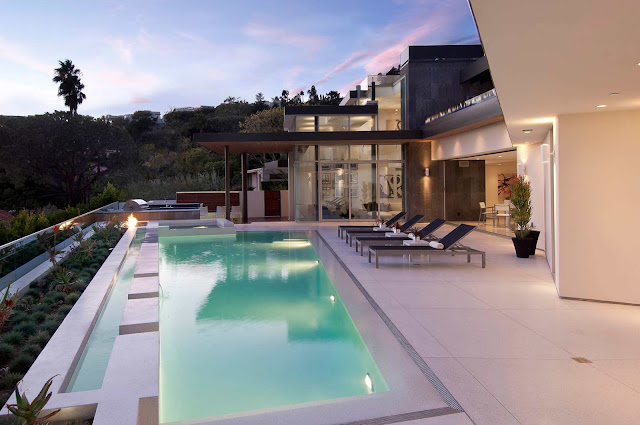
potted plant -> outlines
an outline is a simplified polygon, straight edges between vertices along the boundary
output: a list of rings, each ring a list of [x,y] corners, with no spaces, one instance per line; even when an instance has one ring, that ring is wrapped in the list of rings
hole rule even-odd
[[[512,218],[512,224],[515,235],[512,239],[516,252],[517,257],[522,258],[528,258],[531,252],[534,241],[529,236],[531,229],[530,223],[532,214],[531,199],[531,184],[526,180],[524,176],[519,176],[512,179],[510,187],[511,191],[511,204],[513,205]]]

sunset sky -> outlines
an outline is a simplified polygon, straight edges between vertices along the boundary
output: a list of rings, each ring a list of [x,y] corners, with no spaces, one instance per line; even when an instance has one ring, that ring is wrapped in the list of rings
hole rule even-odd
[[[63,100],[57,97],[57,87],[51,80],[58,60],[71,59],[82,72],[87,98],[78,113],[96,116],[128,113],[143,109],[166,112],[173,107],[215,105],[232,95],[252,102],[257,92],[263,92],[268,100],[277,95],[285,88],[293,92],[307,89],[314,83],[321,93],[336,89],[344,93],[367,75],[386,71],[399,62],[400,53],[408,45],[437,44],[467,44],[479,42],[476,27],[466,0],[314,1],[172,1],[2,2],[0,9],[0,115],[23,115],[65,110]]]

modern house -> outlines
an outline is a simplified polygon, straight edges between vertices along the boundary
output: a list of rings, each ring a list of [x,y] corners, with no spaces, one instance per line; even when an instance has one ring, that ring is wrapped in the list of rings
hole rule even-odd
[[[623,283],[617,288],[599,283],[607,280],[597,266],[585,267],[584,263],[599,264],[602,252],[594,235],[579,229],[601,220],[593,188],[607,185],[605,192],[626,206],[618,211],[633,211],[626,183],[612,186],[596,176],[603,174],[599,143],[584,143],[596,137],[627,152],[632,145],[630,131],[622,130],[640,121],[631,110],[635,104],[617,93],[633,88],[632,71],[639,72],[638,58],[625,69],[621,64],[611,73],[594,64],[594,70],[611,77],[620,74],[620,84],[598,84],[603,96],[587,96],[579,91],[583,85],[573,81],[571,94],[563,81],[571,80],[568,75],[547,80],[524,66],[513,72],[512,38],[504,38],[496,25],[483,25],[483,18],[492,23],[491,6],[483,5],[474,10],[484,45],[448,46],[409,46],[401,55],[399,67],[384,75],[367,76],[338,106],[286,107],[285,112],[285,134],[195,134],[195,142],[220,153],[289,152],[289,217],[298,221],[359,220],[390,216],[401,210],[425,216],[426,221],[439,217],[458,222],[478,220],[481,202],[490,205],[503,202],[508,196],[509,179],[517,174],[527,176],[532,185],[533,223],[541,233],[537,248],[545,250],[560,296],[623,302],[640,303],[640,290],[622,276],[635,266],[634,277],[640,272],[632,259],[619,269]],[[630,248],[611,251],[606,264],[621,264],[622,252],[631,252],[630,242],[618,228],[609,226],[612,239],[607,246]],[[564,145],[566,168],[560,171],[559,124],[569,134]],[[507,29],[510,34],[522,34],[522,44],[540,52],[535,35]],[[557,58],[577,56],[567,47],[552,49]],[[500,67],[496,87],[488,65],[495,63]],[[515,4],[499,12],[505,16],[500,25],[508,24],[507,10],[517,15]],[[610,163],[606,174],[612,176],[629,167],[618,167]],[[566,38],[562,24],[551,27],[558,37]],[[526,103],[519,93],[526,74]],[[614,103],[616,111],[600,113],[607,103]],[[598,163],[600,172],[584,172],[594,163]],[[543,41],[552,45],[553,36],[546,34]],[[557,90],[538,90],[554,83]],[[585,135],[580,123],[594,130]],[[563,189],[568,198],[563,202],[558,195]],[[566,258],[562,272],[559,264]]]

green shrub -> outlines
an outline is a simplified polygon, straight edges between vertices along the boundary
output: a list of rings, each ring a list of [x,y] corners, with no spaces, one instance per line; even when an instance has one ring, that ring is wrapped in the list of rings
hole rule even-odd
[[[9,370],[12,372],[26,374],[29,369],[35,360],[35,356],[25,353],[21,353],[15,357],[9,364]]]
[[[13,310],[10,315],[9,317],[9,321],[13,324],[17,324],[25,320],[25,319],[29,320],[30,316],[26,311]]]
[[[50,338],[50,333],[44,330],[40,330],[34,335],[27,339],[27,344],[35,344],[43,348],[48,342]]]
[[[61,292],[55,291],[51,291],[46,297],[46,298],[50,298],[56,304],[64,301],[65,299],[65,294]]]
[[[55,314],[56,315],[51,315],[46,318],[44,322],[40,326],[40,330],[44,330],[51,334],[52,334],[56,331],[60,324],[64,319],[63,315]]]
[[[59,313],[66,316],[72,308],[74,306],[66,304],[61,306],[58,309],[58,313]]]
[[[52,306],[53,300],[49,299],[52,301],[50,303],[46,301],[46,297],[45,296],[45,301],[33,307],[33,311],[34,313],[39,312],[41,312],[45,314],[51,311],[52,310]]]
[[[47,314],[43,312],[39,311],[38,312],[34,312],[31,317],[35,320],[36,323],[42,323],[45,319],[47,316]]]
[[[25,338],[25,339],[34,334],[37,330],[37,324],[32,320],[28,321],[25,321],[15,326],[13,329],[14,332],[18,332],[22,334]]]
[[[0,364],[4,365],[8,363],[13,357],[15,353],[15,350],[14,346],[7,343],[0,343]]]
[[[24,296],[30,296],[34,298],[34,299],[38,299],[42,296],[41,295],[42,292],[35,289],[30,289],[25,292]]]
[[[20,351],[21,355],[23,353],[30,355],[31,355],[36,358],[41,353],[42,349],[39,345],[35,344],[26,344]]]
[[[0,390],[6,390],[10,391],[14,390],[18,382],[23,378],[23,374],[11,372],[4,376],[0,377]],[[0,424],[4,424],[1,421]],[[12,422],[6,422],[8,424]]]
[[[76,292],[72,292],[66,296],[64,300],[66,305],[67,304],[74,305],[80,297],[81,294]]]
[[[24,337],[22,333],[21,332],[11,331],[6,334],[0,338],[0,342],[9,344],[13,346],[15,346],[19,345],[24,341]]]

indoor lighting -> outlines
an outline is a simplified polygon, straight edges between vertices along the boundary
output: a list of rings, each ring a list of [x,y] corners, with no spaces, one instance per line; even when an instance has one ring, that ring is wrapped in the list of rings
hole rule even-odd
[[[369,374],[367,372],[364,380],[367,387],[370,392],[373,392],[373,383],[371,378]]]
[[[137,225],[138,221],[133,215],[132,213],[128,218],[127,221],[126,226],[129,228],[135,227]]]
[[[526,134],[529,134],[533,132],[533,130],[531,129],[525,129],[522,131]]]
[[[335,301],[335,297],[334,295],[330,295],[330,296],[329,298],[332,303],[336,302]]]
[[[603,108],[608,106],[606,104],[603,104],[595,106],[598,108]]]

